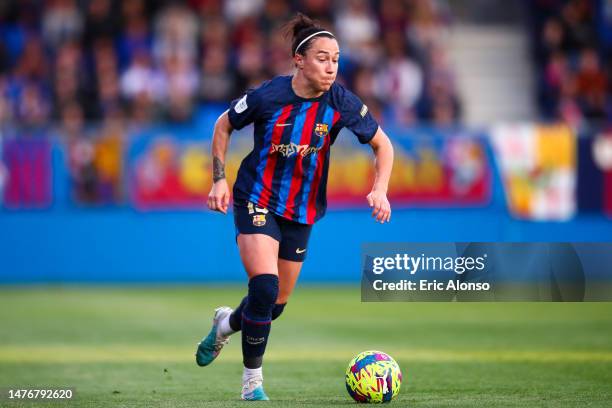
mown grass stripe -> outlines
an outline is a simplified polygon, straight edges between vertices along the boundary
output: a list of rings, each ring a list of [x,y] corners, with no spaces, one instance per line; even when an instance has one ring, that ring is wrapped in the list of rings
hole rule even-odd
[[[68,346],[4,346],[0,348],[0,364],[17,362],[30,363],[51,363],[134,362],[184,362],[191,361],[195,348],[191,349],[168,347],[122,346],[93,347],[87,346]],[[397,349],[387,350],[396,360],[426,362],[575,362],[612,362],[612,351],[538,350],[529,351],[515,350],[495,351],[497,350],[475,351],[428,349]],[[349,361],[353,353],[341,349],[327,348],[323,350],[302,349],[271,350],[266,355],[266,361],[293,361],[300,362],[317,360],[336,361]],[[231,362],[239,362],[242,358],[239,352],[232,350],[220,356],[220,361]]]

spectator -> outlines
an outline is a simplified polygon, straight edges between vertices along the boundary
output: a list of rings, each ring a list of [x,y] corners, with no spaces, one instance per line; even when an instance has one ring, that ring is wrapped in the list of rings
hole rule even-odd
[[[562,8],[561,14],[564,27],[564,34],[567,40],[567,46],[571,49],[578,49],[592,45],[595,39],[593,28],[594,21],[589,1],[581,0],[569,0]]]
[[[142,16],[138,15],[129,17],[125,23],[125,28],[123,33],[118,40],[119,48],[119,62],[121,67],[125,68],[135,58],[135,54],[139,52],[144,52],[148,54],[152,54],[152,46],[153,38],[149,30],[148,21]]]
[[[121,77],[120,84],[122,94],[128,101],[134,99],[140,95],[151,101],[161,101],[164,95],[164,90],[165,86],[162,77],[152,66],[150,57],[146,51],[141,50],[135,55],[131,64]]]
[[[20,80],[26,80],[35,82],[42,86],[48,76],[48,61],[45,57],[41,42],[37,36],[30,36],[27,41],[13,71],[14,77]]]
[[[385,35],[385,44],[387,60],[385,64],[381,64],[376,77],[376,84],[377,96],[382,100],[386,100],[392,112],[395,119],[405,124],[413,123],[416,119],[415,105],[423,89],[424,76],[420,66],[415,61],[406,55],[402,33],[397,32],[387,32]]]
[[[198,76],[194,66],[188,61],[177,56],[173,57],[168,57],[163,63],[163,67],[161,71],[162,87],[164,106],[169,120],[182,122],[190,119],[193,108],[193,104],[198,87]]]
[[[43,37],[49,46],[55,49],[60,46],[65,42],[75,40],[79,38],[83,29],[83,19],[81,14],[77,8],[75,0],[49,0],[47,4],[42,20],[42,31]]]
[[[84,121],[84,113],[82,107],[77,102],[73,100],[60,107],[60,129],[63,136],[70,141],[76,141],[84,136],[84,130],[85,126]]]
[[[283,0],[269,0],[264,3],[266,4],[259,20],[259,25],[266,35],[270,35],[272,32],[277,31],[280,26],[286,21],[290,19],[290,11],[289,4]]]
[[[115,10],[113,9],[111,0],[91,0],[87,6],[83,38],[84,47],[91,47],[99,39],[105,38],[114,39],[118,33],[119,25],[115,15]]]
[[[606,74],[601,68],[598,55],[593,49],[585,49],[581,54],[579,68],[576,77],[578,96],[586,116],[595,119],[601,119],[605,117],[606,102],[608,85]]]
[[[567,44],[565,40],[565,34],[561,22],[555,18],[549,18],[546,22],[542,31],[542,36],[540,48],[541,48],[540,61],[546,61],[552,54],[568,50]]]
[[[67,42],[60,47],[57,53],[53,74],[53,88],[55,99],[54,105],[56,109],[70,102],[75,101],[79,103],[86,103],[86,95],[85,84],[90,83],[90,78],[83,62],[82,50],[77,42]]]
[[[239,22],[243,19],[261,14],[261,13],[264,8],[264,0],[224,0],[224,15],[231,23],[235,23]]]
[[[153,44],[153,54],[157,62],[177,58],[186,61],[191,64],[195,63],[197,52],[197,41],[198,23],[193,13],[184,7],[178,4],[170,3],[170,5],[159,13],[155,20],[155,32]]]
[[[362,44],[369,44],[379,38],[379,28],[378,23],[369,7],[368,3],[364,0],[351,0],[347,2],[343,2],[344,6],[338,14],[336,21],[336,28],[338,37],[343,49],[352,54],[357,55]]]
[[[9,82],[7,78],[0,74],[0,126],[13,122],[14,113],[12,107],[13,105],[9,93]]]
[[[377,96],[375,90],[375,72],[369,68],[361,68],[356,73],[354,77],[354,90],[368,107],[368,109],[379,123],[383,122],[382,101]]]
[[[379,26],[384,28],[384,30],[404,32],[406,31],[409,19],[409,16],[403,0],[383,0],[380,2],[379,19]]]
[[[599,54],[606,55],[603,41],[596,35],[595,28],[596,17],[593,2],[585,0],[561,0],[553,4],[534,4],[533,8],[537,25],[541,21],[541,26],[534,27],[540,34],[535,45],[539,79],[540,107],[544,117],[563,120],[575,127],[585,126],[591,120],[600,121],[610,117],[609,74],[612,67],[608,59],[602,61]]]
[[[324,23],[327,22],[332,21],[333,17],[332,8],[332,2],[328,0],[298,0],[298,9],[302,12],[307,15],[311,18],[318,20]],[[328,24],[322,24],[325,28]]]
[[[217,45],[213,45],[206,48],[203,59],[202,66],[202,74],[200,80],[200,97],[203,102],[221,102],[229,100],[234,94],[234,77],[228,69],[229,63],[227,53],[223,47]]]
[[[3,121],[18,120],[25,116],[31,125],[52,117],[61,122],[68,108],[78,104],[83,121],[126,117],[138,124],[163,118],[175,121],[189,120],[197,102],[225,103],[245,90],[275,75],[290,74],[293,66],[290,52],[279,28],[298,9],[317,19],[339,38],[342,50],[338,80],[356,88],[373,112],[410,124],[419,118],[458,118],[458,100],[451,69],[446,62],[444,40],[448,21],[441,0],[350,0],[346,2],[331,2],[327,0],[239,0],[131,1],[103,0],[49,0],[39,9],[35,0],[11,1],[9,7],[0,9],[0,85],[0,115]],[[584,29],[592,20],[592,10],[585,8],[583,2],[576,0],[556,21],[559,29],[575,24]],[[584,85],[593,82],[581,73],[580,93],[570,98],[577,103],[588,105],[592,100]]]
[[[267,79],[264,57],[265,56],[264,41],[262,34],[255,25],[249,35],[245,35],[243,41],[237,50],[236,58],[237,74],[237,85],[239,89],[245,89]]]
[[[40,129],[46,126],[49,119],[50,108],[48,99],[37,84],[31,83],[27,83],[24,87],[20,96],[17,107],[17,118],[22,125],[29,128],[36,129]]]
[[[97,40],[94,46],[95,82],[88,98],[91,104],[95,104],[95,106],[87,110],[91,112],[95,110],[96,119],[106,116],[108,110],[113,110],[119,106],[120,102],[119,68],[116,54],[111,42],[107,39],[103,38]],[[92,117],[94,114],[91,113],[87,116]]]

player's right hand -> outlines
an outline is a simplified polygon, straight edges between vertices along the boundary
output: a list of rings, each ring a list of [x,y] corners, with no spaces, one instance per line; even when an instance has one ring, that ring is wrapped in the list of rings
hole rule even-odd
[[[369,206],[373,209],[372,214],[376,221],[381,223],[389,222],[391,215],[391,207],[385,192],[374,189],[368,194],[367,199]]]
[[[214,211],[218,211],[226,214],[228,209],[230,194],[228,185],[226,179],[221,179],[214,183],[210,192],[207,199],[208,208]]]

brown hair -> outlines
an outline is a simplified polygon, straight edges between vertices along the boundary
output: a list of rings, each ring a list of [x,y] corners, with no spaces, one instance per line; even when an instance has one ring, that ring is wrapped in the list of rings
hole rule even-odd
[[[296,49],[301,42],[307,37],[319,31],[325,31],[325,28],[321,27],[319,23],[315,20],[310,19],[310,18],[302,13],[297,13],[284,27],[285,37],[292,36],[292,48],[291,46],[292,55],[296,54]],[[303,43],[299,50],[300,54],[304,55],[311,45],[312,41],[318,37],[316,36]],[[319,35],[331,38],[336,38],[332,35],[327,33],[323,33]]]

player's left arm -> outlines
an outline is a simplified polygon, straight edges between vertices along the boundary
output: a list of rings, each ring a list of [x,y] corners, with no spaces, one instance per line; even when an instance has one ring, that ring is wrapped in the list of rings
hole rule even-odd
[[[371,146],[375,156],[375,166],[376,174],[374,183],[371,191],[367,196],[368,203],[373,209],[372,215],[379,223],[389,222],[391,215],[391,207],[387,197],[387,192],[393,164],[394,152],[392,144],[389,138],[379,126],[373,138],[367,143]]]

